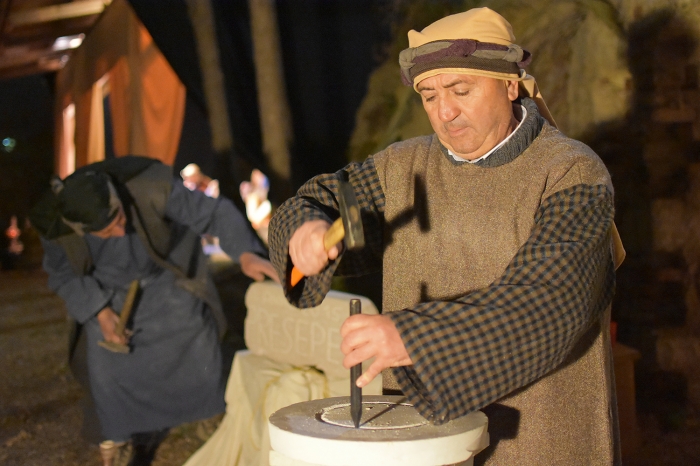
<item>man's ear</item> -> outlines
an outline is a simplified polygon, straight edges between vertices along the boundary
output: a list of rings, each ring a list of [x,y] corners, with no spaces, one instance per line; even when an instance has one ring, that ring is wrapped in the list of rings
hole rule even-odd
[[[506,81],[505,80],[508,97],[510,101],[515,101],[519,96],[519,81]]]

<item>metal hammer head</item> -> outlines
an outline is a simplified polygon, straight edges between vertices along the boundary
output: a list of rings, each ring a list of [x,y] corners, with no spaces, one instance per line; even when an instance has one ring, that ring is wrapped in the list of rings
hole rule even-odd
[[[339,182],[338,193],[339,209],[345,233],[344,237],[345,245],[348,249],[358,249],[364,247],[365,241],[359,206],[352,186],[349,182],[342,179]]]

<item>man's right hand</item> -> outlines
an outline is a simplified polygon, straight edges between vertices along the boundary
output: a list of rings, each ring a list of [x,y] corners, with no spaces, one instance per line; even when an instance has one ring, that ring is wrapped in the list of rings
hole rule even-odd
[[[118,335],[115,333],[116,327],[119,321],[119,317],[110,307],[106,307],[97,314],[97,318],[105,341],[125,345],[128,341],[125,335]]]
[[[325,251],[324,242],[324,236],[331,224],[323,220],[312,220],[301,225],[293,234],[289,242],[289,254],[294,266],[306,276],[311,276],[319,273],[325,268],[329,261],[337,258],[340,252],[340,244],[332,247],[329,251]]]

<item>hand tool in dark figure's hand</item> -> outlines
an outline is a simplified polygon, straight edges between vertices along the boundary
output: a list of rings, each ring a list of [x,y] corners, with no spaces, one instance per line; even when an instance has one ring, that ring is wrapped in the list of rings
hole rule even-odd
[[[350,250],[357,249],[364,247],[365,242],[359,206],[352,185],[347,181],[340,178],[338,189],[338,197],[340,217],[331,226],[326,232],[324,236],[324,246],[326,253],[334,246],[344,240],[346,248]],[[290,278],[290,284],[293,288],[304,276],[295,266],[292,270]]]
[[[139,287],[139,281],[134,279],[131,283],[123,305],[119,320],[115,329],[115,334],[120,336],[124,335],[126,326],[131,313],[132,309]],[[130,348],[127,344],[123,344],[106,341],[101,341],[97,343],[102,347],[110,351],[125,354],[130,352]]]
[[[362,414],[362,388],[357,386],[357,381],[362,373],[362,364],[360,363],[352,367],[350,379],[351,385],[351,415],[355,428],[359,428]],[[350,299],[350,316],[361,314],[361,301],[358,299]]]

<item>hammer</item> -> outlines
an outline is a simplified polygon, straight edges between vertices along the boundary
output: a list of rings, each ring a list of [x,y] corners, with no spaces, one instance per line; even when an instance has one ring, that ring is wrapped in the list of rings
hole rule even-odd
[[[324,247],[326,252],[344,239],[347,249],[352,250],[358,249],[363,247],[365,242],[359,206],[352,185],[347,181],[340,178],[338,188],[338,197],[340,217],[331,226],[326,232],[324,236]],[[296,267],[292,268],[290,280],[290,284],[293,288],[304,276]]]
[[[123,335],[125,330],[126,325],[130,316],[135,298],[139,289],[139,281],[134,279],[131,283],[124,302],[118,323],[115,329],[115,333],[118,335]],[[128,345],[105,341],[99,341],[98,345],[110,351],[120,353],[126,354],[130,352],[130,349]]]

